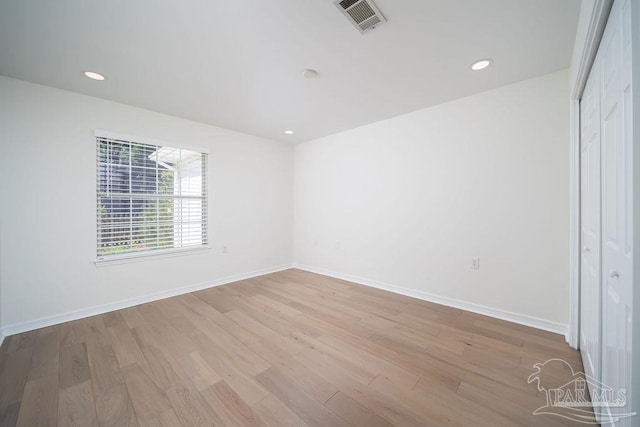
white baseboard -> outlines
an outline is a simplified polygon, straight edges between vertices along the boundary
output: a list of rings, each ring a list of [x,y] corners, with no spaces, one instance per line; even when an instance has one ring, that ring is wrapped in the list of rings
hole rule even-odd
[[[369,279],[362,278],[336,272],[316,267],[294,263],[293,268],[299,269],[352,282],[363,285],[423,300],[456,308],[480,314],[559,334],[566,336],[568,329],[568,325],[550,321],[526,315],[516,313],[452,298],[437,295],[422,291],[397,286]]]
[[[465,310],[555,333],[566,335],[568,329],[567,325],[491,307],[411,289],[340,273],[321,268],[299,264],[285,264],[282,265],[226,277],[210,281],[128,299],[61,314],[40,318],[35,320],[7,326],[0,329],[0,347],[6,337],[16,334],[113,311],[213,287],[251,278],[288,269],[295,268],[364,285],[431,302]]]
[[[65,313],[44,317],[30,321],[12,325],[8,325],[0,330],[0,346],[5,337],[62,323],[126,308],[171,297],[185,294],[238,281],[247,279],[292,268],[291,263],[278,266],[272,267],[226,277],[206,282],[199,283],[155,293],[127,299]]]

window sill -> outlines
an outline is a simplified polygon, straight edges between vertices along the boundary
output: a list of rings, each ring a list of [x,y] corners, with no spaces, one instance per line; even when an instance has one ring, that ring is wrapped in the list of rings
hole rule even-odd
[[[210,252],[211,247],[207,246],[202,247],[181,249],[173,249],[143,253],[139,253],[107,256],[93,261],[96,267],[102,267],[155,260],[197,254],[206,253]]]

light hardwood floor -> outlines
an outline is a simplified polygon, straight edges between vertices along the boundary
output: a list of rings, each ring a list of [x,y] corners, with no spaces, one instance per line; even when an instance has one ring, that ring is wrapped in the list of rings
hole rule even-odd
[[[576,371],[583,370],[578,352],[570,349],[559,335],[298,270],[286,271],[8,337],[0,350],[0,426],[74,425],[131,426],[257,425],[276,426],[439,426],[444,425],[501,426],[515,425],[554,426],[568,422],[559,417],[531,414],[546,402],[545,394],[527,380],[534,364],[552,358],[565,359]],[[562,366],[546,371],[547,380],[561,386],[572,379],[571,370]]]

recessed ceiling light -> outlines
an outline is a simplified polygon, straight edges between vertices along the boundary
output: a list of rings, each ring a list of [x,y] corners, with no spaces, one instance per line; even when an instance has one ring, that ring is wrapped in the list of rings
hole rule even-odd
[[[83,74],[87,77],[91,79],[101,81],[105,80],[105,77],[102,75],[98,73],[89,71],[87,71]]]
[[[486,68],[487,67],[492,63],[492,59],[484,59],[477,61],[471,65],[471,69],[475,71],[479,71]]]
[[[319,73],[315,70],[311,69],[306,69],[302,71],[302,76],[307,79],[313,79],[317,78]]]
[[[285,134],[290,135],[294,133],[292,130],[285,130],[284,132]]]

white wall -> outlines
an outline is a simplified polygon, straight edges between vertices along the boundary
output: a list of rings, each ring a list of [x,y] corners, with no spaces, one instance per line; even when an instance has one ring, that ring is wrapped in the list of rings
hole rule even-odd
[[[295,146],[294,223],[294,258],[296,263],[337,273],[533,317],[563,326],[568,322],[568,234],[569,174],[568,71],[554,73]],[[469,269],[472,256],[480,256],[480,270]]]
[[[1,325],[10,330],[20,323],[83,309],[290,263],[292,258],[292,200],[293,148],[289,145],[73,93],[11,79],[0,76],[0,245]],[[96,253],[96,199],[95,140],[93,133],[95,128],[131,135],[209,148],[209,219],[211,251],[207,253],[97,268],[94,264]],[[222,245],[228,246],[229,254],[221,254]]]
[[[295,146],[291,146],[165,115],[0,76],[0,326],[10,330],[21,323],[287,264],[293,259],[299,264],[565,324],[568,317],[568,73],[563,71]],[[210,239],[213,249],[208,253],[96,268],[95,259],[95,141],[92,133],[96,128],[177,143],[209,147]],[[480,256],[481,269],[469,269],[471,256]],[[229,246],[229,254],[220,254],[222,245]]]

